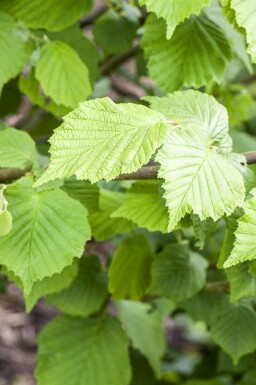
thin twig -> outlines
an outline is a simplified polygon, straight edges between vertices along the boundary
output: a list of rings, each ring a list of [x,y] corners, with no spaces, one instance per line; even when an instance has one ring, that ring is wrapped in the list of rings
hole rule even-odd
[[[106,5],[102,5],[97,8],[96,8],[90,13],[86,16],[80,20],[80,28],[83,28],[94,23],[94,21],[98,18],[104,13],[105,13],[108,8]]]
[[[120,65],[127,60],[135,56],[138,52],[140,47],[139,43],[137,43],[128,50],[118,55],[113,56],[109,58],[105,61],[100,64],[100,71],[102,75],[106,75],[113,71],[114,70]]]

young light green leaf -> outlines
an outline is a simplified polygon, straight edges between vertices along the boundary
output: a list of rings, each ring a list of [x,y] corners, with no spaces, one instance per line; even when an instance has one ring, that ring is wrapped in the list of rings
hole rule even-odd
[[[226,65],[231,60],[232,56],[231,46],[224,33],[217,25],[204,16],[197,17],[193,16],[178,26],[170,40],[166,40],[164,21],[151,15],[148,20],[145,26],[145,32],[142,39],[142,44],[145,54],[148,59],[148,67],[152,78],[160,88],[167,92],[171,92],[182,87],[200,87],[208,84],[212,81],[219,83],[222,79]]]
[[[122,299],[127,298],[137,300],[143,296],[150,283],[150,270],[153,257],[150,247],[146,238],[142,234],[139,234],[125,238],[121,243],[114,254],[109,271],[109,289],[114,299]]]
[[[147,358],[157,377],[159,377],[161,372],[160,369],[161,358],[165,351],[165,339],[162,321],[163,323],[163,318],[160,312],[149,304],[124,300],[116,303],[118,316],[121,321],[128,336],[132,341],[133,346],[141,352]]]
[[[78,106],[79,102],[85,101],[91,92],[91,86],[89,77],[89,73],[87,68],[78,55],[72,48],[65,43],[60,41],[53,41],[45,44],[42,49],[40,57],[36,64],[35,75],[36,79],[39,81],[46,96],[51,97],[56,104],[74,108]]]
[[[87,210],[78,202],[69,197],[64,192],[59,189],[39,192],[32,188],[33,180],[31,177],[24,177],[14,184],[10,185],[5,194],[6,198],[9,203],[8,208],[13,218],[13,227],[11,232],[7,235],[0,238],[0,262],[6,266],[8,270],[13,271],[15,275],[19,277],[22,282],[25,294],[29,293],[35,281],[51,276],[55,273],[61,272],[64,267],[71,264],[74,257],[80,257],[83,251],[85,242],[90,238],[90,230],[87,218]]]
[[[73,24],[81,17],[89,11],[92,5],[92,0],[82,0],[74,2],[73,0],[65,0],[61,1],[55,0],[33,0],[32,2],[29,0],[1,0],[0,9],[7,13],[12,15],[15,18],[24,22],[28,27],[36,29],[46,29],[52,31],[59,31]]]
[[[12,228],[12,216],[9,211],[5,210],[2,211],[0,208],[0,237],[7,235],[11,230]]]
[[[0,49],[1,55],[0,78],[0,93],[4,84],[9,80],[15,77],[23,68],[28,61],[31,52],[29,47],[27,43],[18,33],[19,32],[18,27],[14,20],[8,15],[4,13],[0,12]],[[2,8],[0,4],[0,11]]]
[[[72,385],[129,385],[131,378],[131,372],[128,351],[128,341],[117,320],[110,318],[87,319],[64,316],[58,316],[44,328],[39,337],[38,366],[36,370],[36,377],[39,385],[61,385],[65,384]]]
[[[71,286],[55,294],[48,296],[47,303],[54,305],[60,310],[65,313],[74,316],[79,316],[86,317],[100,310],[101,307],[106,299],[108,294],[107,287],[107,279],[106,275],[102,270],[98,258],[95,256],[88,256],[80,260],[79,267],[79,271],[77,276],[71,285]]]
[[[132,43],[136,36],[136,32],[138,25],[127,18],[110,9],[97,19],[93,26],[93,32],[95,40],[107,55],[122,52],[130,48]]]
[[[55,178],[69,177],[75,174],[78,179],[88,179],[93,183],[103,179],[110,180],[115,178],[121,173],[131,173],[149,161],[152,155],[163,142],[169,128],[163,115],[146,107],[129,103],[117,105],[108,98],[87,101],[80,104],[79,108],[64,117],[64,123],[56,130],[50,141],[51,162],[49,168],[37,182],[37,186]]]
[[[159,181],[142,181],[138,182],[135,182],[125,195],[125,200],[121,206],[117,210],[112,213],[111,218],[125,218],[134,222],[140,227],[144,227],[151,231],[160,231],[166,234],[168,225],[168,212],[163,200],[162,199],[160,193],[160,185]]]
[[[238,220],[238,226],[235,232],[235,239],[234,247],[229,257],[224,264],[224,268],[238,264],[238,263],[252,260],[256,258],[256,246],[255,242],[256,230],[256,189],[252,189],[251,194],[254,196],[244,205],[244,214]]]
[[[252,352],[256,349],[256,341],[255,337],[256,333],[256,313],[253,308],[249,303],[242,301],[230,304],[226,298],[215,311],[214,320],[213,318],[211,333],[213,339],[225,352],[231,356],[235,364],[239,361],[240,357]]]
[[[18,130],[14,128],[7,128],[0,131],[0,167],[5,168],[10,167],[24,169],[27,167],[32,165],[36,158],[36,150],[35,143],[32,139],[26,132]]]
[[[168,2],[161,0],[139,0],[140,5],[146,5],[148,11],[156,13],[157,16],[166,20],[167,28],[167,39],[170,39],[177,25],[192,14],[199,14],[202,8],[209,5],[210,1],[208,0],[187,0],[184,2],[179,2],[179,0],[171,0]]]
[[[206,131],[195,129],[178,129],[170,131],[163,146],[158,153],[156,159],[160,164],[159,177],[165,180],[163,187],[165,191],[164,197],[169,211],[169,231],[171,231],[182,217],[186,214],[192,212],[197,215],[203,220],[210,217],[214,220],[221,218],[225,213],[228,215],[232,213],[237,206],[242,206],[245,198],[245,187],[242,175],[228,158],[220,153],[218,145],[215,147],[214,143]]]
[[[189,250],[187,245],[171,244],[164,249],[157,257],[153,263],[151,272],[152,280],[150,290],[151,293],[162,295],[170,298],[175,302],[184,300],[189,298],[196,294],[205,284],[207,263],[205,259],[200,255]]]
[[[126,196],[126,193],[117,192],[100,189],[99,208],[93,212],[89,216],[89,221],[91,226],[92,232],[92,236],[97,240],[105,240],[112,237],[113,235],[120,234],[128,233],[137,227],[134,223],[129,220],[125,218],[112,218],[112,214],[121,206]]]
[[[254,0],[231,0],[231,7],[235,10],[236,14],[236,19],[239,26],[245,28],[246,32],[246,36],[248,44],[248,50],[254,63],[256,62],[256,37],[255,20],[256,4]]]
[[[161,98],[157,97],[145,97],[142,99],[149,102],[151,108],[163,114],[168,120],[172,120],[180,124],[182,128],[189,129],[189,128],[200,129],[208,133],[211,139],[220,146],[223,151],[230,151],[232,148],[232,141],[229,135],[229,129],[228,114],[226,108],[218,102],[213,96],[194,90],[188,90],[184,91],[178,91]]]

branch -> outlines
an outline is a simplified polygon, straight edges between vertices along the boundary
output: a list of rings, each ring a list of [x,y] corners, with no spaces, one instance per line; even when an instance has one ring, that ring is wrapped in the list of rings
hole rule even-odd
[[[226,281],[220,281],[216,282],[210,282],[206,283],[205,288],[204,286],[203,291],[210,292],[208,291],[221,292],[229,292],[229,283]]]
[[[135,56],[139,50],[140,46],[139,43],[137,43],[128,50],[118,55],[113,56],[109,58],[105,61],[100,64],[100,71],[102,75],[106,75],[113,71],[114,70],[121,64],[127,60]]]
[[[5,183],[10,181],[19,179],[20,178],[30,171],[30,168],[27,168],[23,170],[15,168],[4,168],[0,169],[0,183]]]
[[[108,8],[106,5],[102,5],[97,8],[96,8],[88,15],[80,20],[80,28],[83,28],[94,23],[94,21],[98,18],[104,13],[105,13]]]

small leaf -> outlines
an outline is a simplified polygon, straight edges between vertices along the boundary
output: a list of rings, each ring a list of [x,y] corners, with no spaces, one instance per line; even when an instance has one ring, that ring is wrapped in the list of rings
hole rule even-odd
[[[116,303],[118,315],[123,325],[128,336],[132,341],[134,347],[140,351],[148,360],[158,378],[160,376],[160,370],[161,358],[165,351],[165,339],[163,327],[163,318],[157,309],[152,309],[152,305],[143,303],[124,300]]]
[[[51,162],[49,168],[37,182],[36,186],[57,178],[69,177],[75,174],[78,179],[88,179],[93,183],[103,179],[110,180],[115,178],[121,173],[131,173],[148,162],[156,150],[163,142],[169,127],[162,115],[143,106],[128,103],[124,104],[116,104],[107,98],[88,101],[80,104],[79,108],[64,117],[64,123],[56,130],[50,141]]]
[[[55,294],[48,296],[47,303],[54,305],[60,310],[65,313],[74,316],[79,316],[86,317],[100,310],[101,307],[106,299],[108,294],[107,289],[107,279],[106,275],[102,270],[98,259],[94,256],[88,256],[80,260],[79,267],[79,271],[77,276],[71,285],[71,286]]]
[[[152,280],[150,290],[151,293],[165,296],[170,298],[175,302],[187,299],[193,296],[204,286],[206,279],[206,274],[207,262],[202,256],[189,250],[186,245],[172,244],[164,249],[160,254],[158,254],[152,266]]]
[[[61,385],[65,384],[72,385],[129,385],[131,378],[131,371],[128,352],[128,342],[126,337],[117,320],[110,318],[86,319],[67,316],[62,315],[56,318],[47,325],[40,334],[38,341],[39,345],[38,358],[38,366],[36,370],[36,377],[39,385]]]
[[[235,302],[240,299],[246,297],[256,297],[256,275],[251,273],[251,269],[255,268],[255,262],[246,262],[234,267],[229,268],[225,271],[229,281],[230,285],[230,301]]]
[[[91,92],[91,86],[89,78],[89,73],[87,68],[78,55],[72,48],[65,43],[60,41],[53,41],[45,44],[42,49],[40,57],[36,64],[35,75],[36,79],[39,81],[46,96],[51,97],[56,104],[73,108],[77,107],[79,103],[85,100]]]
[[[231,356],[235,364],[237,363],[242,356],[252,352],[256,349],[256,341],[255,337],[256,333],[256,314],[253,308],[249,303],[242,301],[230,304],[226,298],[216,310],[212,324],[211,335],[214,340],[225,352]]]
[[[12,216],[9,211],[5,210],[1,211],[0,209],[0,237],[3,236],[7,235],[11,230],[12,228]]]
[[[142,234],[138,234],[126,238],[121,242],[114,255],[109,271],[109,289],[114,299],[120,299],[127,298],[137,300],[143,296],[150,283],[150,269],[153,256],[147,240]]]
[[[85,242],[90,238],[90,230],[87,218],[87,210],[78,202],[69,197],[64,192],[59,189],[39,192],[32,188],[33,180],[31,177],[24,177],[17,182],[9,186],[5,194],[6,198],[9,203],[8,208],[13,218],[13,227],[11,232],[7,235],[0,238],[0,262],[21,279],[25,294],[29,293],[35,281],[51,276],[55,273],[60,273],[64,267],[71,264],[75,256],[80,257],[83,252]]]
[[[24,169],[27,167],[32,165],[36,158],[36,150],[35,143],[32,139],[26,132],[14,129],[15,128],[7,128],[0,131],[0,167],[5,168],[9,167],[13,168],[17,168]]]

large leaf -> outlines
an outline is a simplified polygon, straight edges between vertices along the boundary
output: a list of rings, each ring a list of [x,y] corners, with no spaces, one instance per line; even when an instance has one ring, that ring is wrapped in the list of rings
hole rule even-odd
[[[160,375],[160,361],[165,351],[165,339],[162,321],[162,317],[160,313],[157,309],[152,309],[151,305],[138,302],[128,301],[121,301],[116,304],[118,315],[124,327],[127,334],[132,341],[134,347],[141,351],[141,352],[148,360],[154,370],[156,375]]]
[[[202,256],[189,250],[186,245],[173,244],[166,247],[157,257],[152,266],[152,280],[150,290],[150,292],[171,298],[174,302],[181,301],[189,298],[196,294],[204,285],[206,280],[206,274],[207,262]]]
[[[196,17],[192,17],[178,26],[170,40],[166,40],[165,33],[165,24],[162,19],[158,19],[152,15],[149,17],[145,27],[145,32],[142,40],[142,44],[145,54],[148,59],[148,65],[151,76],[158,86],[167,92],[173,91],[185,86],[199,87],[203,85],[207,85],[212,81],[220,82],[223,76],[226,65],[232,57],[230,44],[222,30],[214,23],[204,16]]]
[[[184,91],[178,91],[163,97],[144,97],[143,99],[149,102],[151,108],[163,114],[168,120],[172,120],[178,123],[183,128],[189,129],[190,128],[200,129],[208,133],[210,137],[216,144],[221,145],[222,150],[231,150],[232,146],[232,142],[229,133],[229,126],[227,110],[224,106],[217,102],[213,96],[194,90],[188,90]]]
[[[27,167],[32,165],[36,158],[36,150],[35,143],[32,139],[26,132],[17,130],[13,128],[7,128],[0,131],[0,168],[9,167],[18,168],[23,169]]]
[[[128,49],[131,45],[136,36],[137,25],[124,16],[121,16],[113,10],[109,10],[94,22],[93,31],[95,40],[103,50],[107,54],[112,54],[116,53],[121,52]]]
[[[134,223],[129,220],[125,218],[119,218],[113,217],[112,219],[112,214],[117,211],[122,204],[126,196],[126,193],[105,190],[101,188],[100,192],[99,203],[99,208],[90,214],[89,219],[92,231],[92,235],[94,239],[99,240],[105,240],[112,237],[113,235],[120,234],[128,233],[137,227]],[[84,182],[80,181],[82,183]]]
[[[32,0],[34,1],[26,0],[1,0],[0,9],[10,14],[14,17],[23,21],[29,28],[39,29],[41,28],[53,31],[61,30],[71,25],[78,20],[78,19],[89,11],[92,5],[92,0],[78,0],[80,1],[66,0],[61,1],[55,0]]]
[[[239,358],[248,353],[253,352],[256,348],[256,313],[251,305],[242,301],[231,304],[225,299],[220,306],[216,309],[214,318],[212,324],[211,334],[215,342],[227,353],[231,356],[235,364],[238,362]]]
[[[38,385],[61,385],[65,384],[72,385],[129,385],[131,378],[131,373],[129,361],[127,339],[118,322],[114,318],[85,319],[66,316],[59,316],[53,321],[49,323],[39,336],[38,366],[36,372]]]
[[[164,233],[167,232],[168,222],[168,212],[161,197],[159,181],[145,181],[143,182],[135,182],[125,195],[125,200],[121,206],[110,216],[113,218],[119,218],[117,217],[125,218],[134,222],[140,227],[144,227],[151,231],[160,231]]]
[[[22,70],[24,66],[27,62],[29,57],[30,51],[25,40],[19,34],[18,26],[11,17],[1,12],[0,13],[0,49],[1,55],[0,78],[0,92],[3,85],[9,80],[14,77]],[[1,10],[1,4],[0,7]]]
[[[245,197],[245,188],[242,174],[228,157],[221,154],[219,147],[214,145],[214,141],[207,132],[196,129],[179,129],[171,131],[167,137],[163,146],[158,153],[156,158],[161,164],[158,176],[165,179],[163,186],[166,191],[164,195],[169,212],[169,230],[172,230],[181,218],[187,213],[195,213],[203,220],[209,217],[216,220],[222,217],[225,213],[228,215],[232,213],[236,207],[242,205]]]
[[[106,299],[108,293],[107,290],[107,282],[106,275],[102,270],[98,259],[94,256],[88,256],[80,260],[79,271],[77,276],[71,285],[71,286],[55,294],[48,296],[47,302],[55,306],[63,312],[70,315],[87,317],[87,316],[100,310],[101,307]]]
[[[141,234],[131,236],[124,239],[117,249],[113,257],[109,272],[109,289],[112,294],[113,298],[117,299],[130,298],[128,299],[138,300],[143,296],[150,282],[150,269],[153,256],[149,245],[146,238]]]
[[[256,4],[254,0],[231,0],[231,7],[235,10],[236,14],[236,19],[238,23],[241,27],[245,28],[247,41],[249,45],[248,50],[251,56],[253,62],[256,62],[256,35],[255,22]]]
[[[78,202],[67,196],[68,195],[59,189],[39,192],[32,188],[33,180],[31,177],[25,177],[9,187],[5,195],[9,203],[8,207],[13,217],[13,227],[11,232],[0,239],[0,262],[20,278],[26,294],[31,290],[34,282],[57,273],[61,272],[64,267],[71,264],[74,257],[80,257],[83,251],[85,242],[90,238],[90,230],[87,218],[87,210]]]
[[[241,262],[248,261],[252,260],[256,258],[256,245],[255,241],[256,233],[256,189],[252,189],[251,194],[254,196],[244,205],[244,215],[238,219],[238,226],[235,232],[235,239],[234,247],[229,257],[224,264],[224,267],[229,267]]]
[[[51,162],[49,167],[37,183],[39,185],[53,179],[76,175],[78,179],[89,179],[92,183],[101,179],[112,180],[121,173],[131,173],[149,161],[153,153],[163,142],[169,127],[165,122],[165,118],[160,113],[150,110],[144,106],[127,103],[117,105],[108,98],[103,98],[81,103],[79,107],[64,118],[64,123],[56,130],[50,141]]]
[[[91,92],[91,86],[89,77],[89,73],[87,68],[78,55],[72,48],[65,43],[60,41],[53,41],[45,44],[42,49],[40,57],[36,64],[35,77],[40,82],[45,95],[50,97],[58,104],[74,108],[78,106],[79,102],[85,101]]]
[[[139,0],[140,5],[146,5],[147,9],[151,12],[155,12],[160,19],[161,17],[165,19],[167,24],[167,40],[171,37],[177,25],[192,14],[199,14],[203,7],[209,5],[210,1],[208,0],[188,0],[181,2],[178,0],[170,0],[169,2],[161,0]]]

